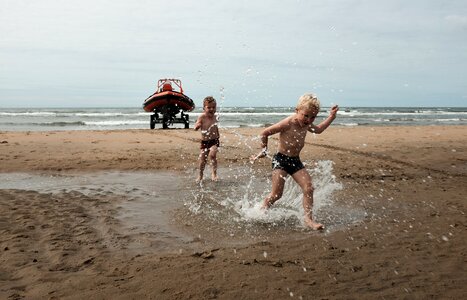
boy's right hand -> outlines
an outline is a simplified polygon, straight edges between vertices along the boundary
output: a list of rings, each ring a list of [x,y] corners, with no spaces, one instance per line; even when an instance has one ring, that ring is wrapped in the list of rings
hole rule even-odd
[[[267,148],[263,148],[260,153],[256,155],[252,155],[250,158],[250,162],[253,163],[258,159],[263,157],[267,156]]]
[[[250,156],[250,163],[252,164],[258,159],[258,155],[254,155]]]

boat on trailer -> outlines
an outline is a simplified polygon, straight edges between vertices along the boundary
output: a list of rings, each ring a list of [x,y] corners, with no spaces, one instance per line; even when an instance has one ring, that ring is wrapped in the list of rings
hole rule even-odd
[[[150,117],[150,128],[154,129],[156,123],[162,123],[162,128],[166,129],[174,123],[183,123],[185,128],[189,128],[189,116],[186,112],[192,111],[195,107],[193,100],[184,94],[182,84],[179,79],[164,79],[159,79],[158,82],[156,92],[143,101],[143,109],[147,112],[154,112]],[[180,113],[180,117],[176,116]]]

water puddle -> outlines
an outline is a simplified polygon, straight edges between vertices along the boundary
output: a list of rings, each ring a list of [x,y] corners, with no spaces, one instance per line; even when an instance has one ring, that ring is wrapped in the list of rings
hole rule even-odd
[[[194,170],[183,174],[165,171],[149,172],[100,172],[88,174],[78,173],[48,174],[6,173],[0,175],[0,189],[32,190],[42,193],[78,192],[90,197],[112,195],[121,196],[117,217],[123,228],[123,234],[140,237],[132,242],[132,248],[146,248],[168,250],[176,250],[209,241],[219,244],[242,244],[270,238],[290,238],[295,234],[299,237],[308,232],[303,225],[302,193],[298,185],[290,177],[286,182],[283,196],[271,209],[266,212],[259,207],[271,188],[270,171],[255,170],[252,166],[230,168],[220,168],[219,173],[221,178],[217,183],[206,179],[201,186],[194,182],[195,177]],[[325,235],[365,219],[366,214],[363,208],[347,207],[342,202],[334,198],[335,192],[344,188],[332,174],[332,161],[319,161],[314,165],[306,167],[312,176],[315,189],[314,198],[314,217],[326,225]]]
[[[154,247],[162,250],[175,249],[190,240],[190,237],[172,225],[172,211],[183,206],[184,196],[186,189],[181,177],[174,172],[99,172],[85,174],[81,173],[51,174],[7,173],[0,174],[0,189],[6,189],[27,190],[53,194],[77,192],[89,197],[100,197],[109,195],[118,196],[123,200],[118,203],[117,217],[121,225],[121,234],[135,237],[129,247],[134,248]]]
[[[263,200],[271,190],[270,171],[255,170],[252,166],[246,166],[225,169],[220,172],[222,180],[216,183],[206,179],[202,186],[191,185],[191,196],[184,202],[188,212],[183,218],[190,221],[185,222],[188,226],[197,228],[201,238],[205,236],[215,240],[223,240],[233,244],[243,241],[249,242],[260,239],[291,237],[294,233],[303,238],[303,232],[310,232],[304,226],[303,222],[302,191],[296,182],[289,176],[286,181],[282,198],[277,201],[270,210],[264,211],[261,207]],[[306,168],[312,176],[314,188],[314,197],[313,214],[314,218],[326,226],[325,235],[340,230],[363,220],[367,216],[362,207],[349,207],[334,197],[335,193],[343,189],[342,183],[337,182],[332,172],[332,161],[320,161]],[[206,228],[203,232],[202,228]]]

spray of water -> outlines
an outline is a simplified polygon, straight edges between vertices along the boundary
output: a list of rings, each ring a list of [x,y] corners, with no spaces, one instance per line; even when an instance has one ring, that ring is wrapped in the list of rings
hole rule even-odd
[[[267,192],[255,190],[253,182],[254,177],[250,177],[250,181],[245,186],[244,193],[237,199],[228,198],[227,201],[231,203],[233,208],[239,216],[239,221],[248,222],[255,222],[257,221],[271,223],[275,223],[284,221],[295,218],[301,220],[304,214],[302,203],[303,196],[301,188],[294,181],[291,177],[287,177],[282,198],[275,203],[273,208],[266,210],[262,209],[261,206]],[[332,173],[332,161],[319,161],[312,168],[308,168],[308,171],[312,176],[315,189],[314,196],[314,204],[313,208],[314,214],[318,214],[320,209],[325,206],[332,205],[333,201],[332,194],[336,191],[342,189],[342,185],[336,181],[335,177]]]
[[[282,198],[275,203],[273,207],[267,210],[262,209],[262,202],[271,189],[270,175],[265,178],[264,172],[255,170],[253,165],[247,164],[242,167],[230,167],[224,179],[224,184],[213,189],[203,188],[193,193],[193,197],[186,203],[186,207],[194,214],[202,214],[211,219],[222,222],[230,222],[230,225],[249,226],[257,224],[275,225],[280,224],[295,224],[300,225],[304,215],[302,204],[302,190],[291,177],[287,177]],[[336,181],[336,177],[332,174],[333,166],[332,161],[319,161],[307,169],[312,176],[315,189],[314,196],[314,215],[319,216],[320,209],[333,204],[333,192],[342,189],[342,185]]]

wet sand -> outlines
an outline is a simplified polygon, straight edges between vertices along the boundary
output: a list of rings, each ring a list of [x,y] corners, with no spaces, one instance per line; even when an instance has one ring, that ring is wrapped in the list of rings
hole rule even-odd
[[[207,180],[202,189],[194,184],[199,133],[191,130],[159,130],[24,132],[0,132],[0,171],[2,175],[0,194],[0,299],[80,299],[88,297],[94,299],[232,299],[292,298],[305,299],[460,299],[466,296],[467,228],[466,216],[467,126],[428,126],[424,127],[332,127],[320,136],[309,136],[301,158],[312,167],[318,161],[333,161],[332,176],[343,187],[332,192],[332,206],[324,206],[316,213],[328,227],[324,232],[311,232],[302,228],[299,220],[289,219],[276,223],[238,222],[235,212],[220,199],[243,193],[246,183],[255,182],[255,189],[265,189],[271,163],[266,159],[251,167],[247,158],[258,150],[257,129],[221,130],[222,149],[219,158],[221,181],[214,183]],[[255,173],[253,181],[239,169]],[[276,142],[272,138],[270,146],[273,152]]]

